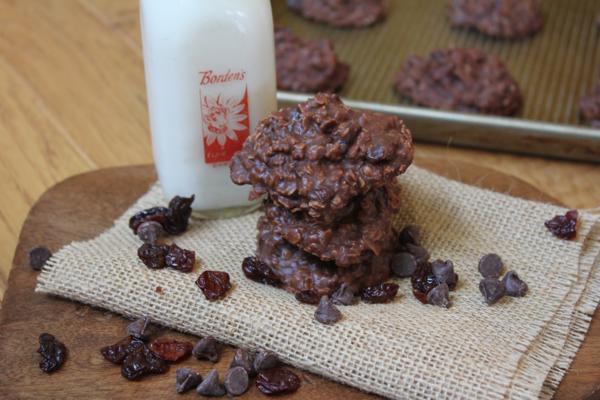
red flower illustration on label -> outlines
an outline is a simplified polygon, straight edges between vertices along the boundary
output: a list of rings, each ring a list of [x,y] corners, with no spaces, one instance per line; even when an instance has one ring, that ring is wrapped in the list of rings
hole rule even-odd
[[[247,88],[241,98],[237,97],[233,97],[227,98],[221,94],[213,95],[204,95],[202,98],[202,111],[203,135],[205,150],[205,162],[209,164],[229,161],[233,154],[241,149],[242,145],[249,133],[249,126]]]

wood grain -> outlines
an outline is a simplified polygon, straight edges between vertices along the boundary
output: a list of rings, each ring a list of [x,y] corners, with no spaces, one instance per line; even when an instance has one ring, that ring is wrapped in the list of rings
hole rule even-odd
[[[151,162],[138,15],[138,0],[0,0],[0,167],[0,188],[3,194],[0,204],[0,297],[3,293],[19,230],[28,210],[43,190],[67,176],[95,168]],[[417,160],[434,156],[471,162],[517,176],[574,208],[600,206],[600,167],[596,165],[455,148],[450,144],[446,146],[417,145]]]
[[[3,308],[0,312],[0,356],[3,366],[0,370],[0,398],[12,399],[65,398],[100,398],[127,399],[140,397],[165,399],[182,397],[174,393],[174,373],[177,366],[173,366],[168,374],[146,378],[142,383],[128,382],[119,375],[119,368],[105,361],[98,352],[101,347],[115,342],[123,336],[127,321],[115,314],[57,298],[34,293],[36,274],[26,264],[26,253],[30,247],[43,241],[54,251],[74,240],[83,240],[91,238],[112,225],[113,220],[144,192],[155,179],[153,169],[148,166],[99,170],[71,178],[50,189],[32,209],[24,225],[15,257]],[[520,197],[539,201],[556,202],[554,199],[519,179],[494,171],[461,162],[427,158],[418,163],[423,167],[456,180]],[[596,320],[569,374],[561,386],[557,399],[579,399],[592,395],[600,381],[600,371],[595,363],[600,353],[600,324]],[[303,383],[301,390],[290,398],[318,400],[341,399],[347,400],[377,398],[299,370]],[[33,351],[37,346],[37,336],[44,331],[52,332],[70,348],[68,360],[60,371],[50,376],[41,373],[37,367],[38,355]],[[224,347],[221,361],[215,366],[223,376],[232,357],[232,348]],[[204,374],[214,365],[190,359],[178,365],[191,367]],[[157,335],[195,341],[192,337],[159,328]],[[242,398],[265,399],[254,387]]]

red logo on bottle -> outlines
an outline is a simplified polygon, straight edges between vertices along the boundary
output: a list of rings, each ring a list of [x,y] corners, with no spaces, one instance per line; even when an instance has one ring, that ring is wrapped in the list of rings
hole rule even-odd
[[[200,90],[201,102],[203,133],[205,163],[210,164],[228,162],[234,154],[240,150],[249,133],[249,112],[247,86],[243,84],[238,86],[243,90],[239,95],[227,97],[222,90]],[[234,79],[239,77],[229,73],[221,75],[212,75],[212,70],[209,75],[206,71],[201,73],[201,86],[217,84],[219,86],[226,82],[237,81],[246,79]],[[232,88],[228,88],[227,92],[231,93]],[[210,80],[211,76],[218,77]]]

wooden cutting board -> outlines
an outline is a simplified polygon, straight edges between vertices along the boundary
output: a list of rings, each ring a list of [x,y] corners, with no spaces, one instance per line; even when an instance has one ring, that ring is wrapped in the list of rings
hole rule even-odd
[[[0,399],[71,399],[108,398],[112,399],[155,398],[159,399],[182,398],[174,392],[175,365],[166,375],[151,376],[139,382],[130,382],[121,377],[119,368],[105,361],[99,353],[99,349],[122,338],[127,321],[116,314],[65,300],[34,293],[37,273],[27,267],[27,251],[38,245],[47,245],[53,252],[72,241],[90,239],[112,225],[112,221],[117,217],[156,180],[152,166],[137,166],[99,170],[70,178],[47,191],[33,207],[22,229],[0,315]],[[550,202],[555,201],[537,189],[516,178],[469,164],[436,159],[420,161],[419,165],[450,178],[523,198]],[[600,359],[600,323],[596,320],[557,395],[558,399],[596,398],[600,384],[600,369],[596,360]],[[342,398],[346,400],[376,398],[351,388],[318,377],[298,370],[303,382],[301,389],[289,398],[319,400]],[[43,332],[52,333],[65,343],[69,350],[68,359],[60,371],[51,375],[42,374],[38,368],[39,357],[36,352],[38,335]],[[213,367],[211,363],[188,359],[179,366],[189,366],[203,374]],[[232,348],[224,347],[221,360],[216,366],[222,377],[232,357]],[[162,329],[162,335],[195,341],[197,338]],[[252,386],[243,398],[266,398]],[[184,396],[198,398],[193,392]]]

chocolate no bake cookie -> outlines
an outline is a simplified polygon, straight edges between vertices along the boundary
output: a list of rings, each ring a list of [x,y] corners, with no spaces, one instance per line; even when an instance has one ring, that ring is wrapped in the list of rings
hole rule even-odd
[[[542,29],[543,21],[539,0],[448,0],[448,14],[451,25],[455,27],[473,29],[492,37],[508,39],[517,39],[532,35]]]
[[[320,91],[329,91],[334,92],[340,90],[348,78],[350,68],[347,64],[339,62],[334,50],[333,44],[329,39],[306,40],[294,35],[288,28],[275,28],[275,43],[277,87],[281,90],[312,93]]]
[[[284,289],[294,293],[305,291],[314,291],[318,296],[329,295],[344,283],[355,293],[366,287],[377,285],[388,279],[390,272],[391,253],[385,250],[378,255],[369,254],[364,256],[360,263],[344,268],[338,268],[334,262],[327,262],[301,250],[285,241],[275,230],[269,220],[264,216],[259,219],[258,226],[258,235],[257,258],[268,266],[279,278]]]
[[[600,128],[600,82],[591,92],[586,95],[582,97],[579,103],[579,112],[581,117],[584,122],[589,123],[594,127]]]
[[[232,179],[235,184],[252,184],[251,199],[267,193],[274,203],[293,212],[305,211],[312,218],[329,223],[350,214],[356,206],[353,201],[356,197],[364,195],[372,189],[383,186],[405,171],[412,161],[413,149],[410,132],[401,120],[393,116],[355,111],[345,106],[337,95],[320,93],[313,98],[292,108],[285,108],[270,115],[260,123],[253,134],[247,139],[242,150],[234,156],[230,165]]]
[[[288,242],[306,252],[318,257],[321,261],[334,261],[338,267],[348,267],[362,261],[365,255],[374,254],[381,254],[395,237],[392,227],[391,218],[398,209],[400,201],[399,193],[400,189],[398,183],[394,182],[381,188],[375,189],[358,201],[357,211],[351,214],[339,222],[332,224],[327,224],[307,218],[301,213],[293,213],[270,202],[265,203],[265,218],[274,231]]]
[[[334,27],[345,28],[360,28],[370,26],[384,19],[386,14],[386,5],[384,0],[287,0],[288,7],[308,19],[327,24]]]
[[[281,287],[295,294],[299,303],[318,304],[321,297],[339,290],[335,297],[339,301],[341,293],[345,294],[343,302],[350,304],[354,294],[366,288],[382,284],[391,274],[392,257],[397,245],[397,236],[393,230],[391,221],[400,204],[400,187],[396,179],[412,163],[413,151],[411,133],[397,117],[354,111],[344,105],[337,95],[319,93],[313,98],[292,108],[285,108],[266,117],[247,140],[242,150],[233,157],[230,166],[232,179],[236,184],[252,184],[251,199],[265,194],[265,213],[258,221],[258,241],[256,257],[247,257],[241,265],[246,277],[254,281]]]
[[[513,115],[519,110],[522,104],[522,95],[518,85],[499,58],[493,55],[489,55],[478,49],[455,48],[434,50],[428,57],[424,58],[414,55],[407,59],[395,79],[395,89],[399,94],[408,98],[416,104],[437,109],[484,113],[508,116]]]

